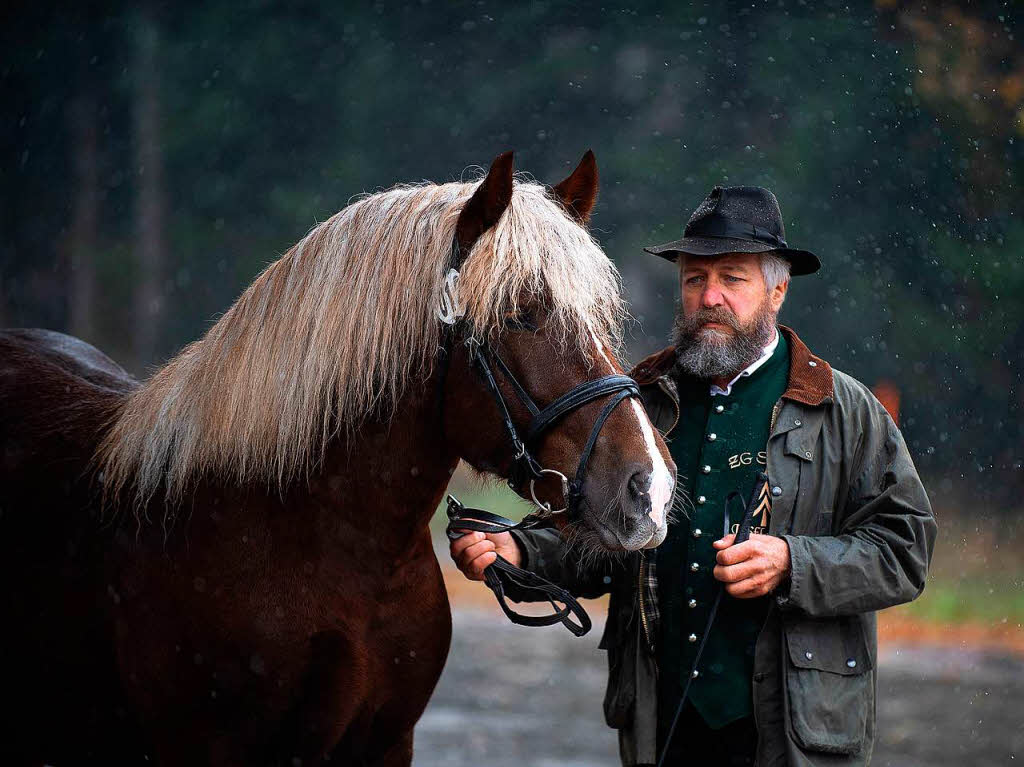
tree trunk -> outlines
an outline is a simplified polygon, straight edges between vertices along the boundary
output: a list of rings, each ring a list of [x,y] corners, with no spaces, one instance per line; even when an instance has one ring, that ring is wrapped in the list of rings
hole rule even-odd
[[[72,334],[91,342],[96,342],[96,268],[95,259],[98,241],[99,182],[98,175],[98,118],[94,84],[87,78],[82,84],[68,111],[72,149],[75,197],[68,246],[70,273],[68,303],[68,326]]]
[[[153,362],[162,325],[163,303],[161,285],[164,263],[164,230],[163,167],[160,139],[160,90],[158,58],[159,30],[151,8],[145,6],[140,13],[136,34],[136,53],[134,99],[135,163],[137,174],[137,193],[135,217],[135,253],[138,272],[134,305],[134,349],[135,363],[138,369]]]

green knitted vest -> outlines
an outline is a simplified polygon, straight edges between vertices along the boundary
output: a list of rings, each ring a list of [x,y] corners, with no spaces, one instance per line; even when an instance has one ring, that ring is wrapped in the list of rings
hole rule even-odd
[[[662,623],[658,645],[659,679],[659,717],[670,721],[691,668],[718,585],[712,574],[716,553],[711,544],[723,535],[723,510],[726,497],[733,490],[740,492],[743,502],[733,501],[730,511],[733,526],[746,504],[758,471],[766,471],[766,451],[773,408],[787,387],[790,351],[782,333],[773,356],[750,376],[737,380],[729,396],[710,396],[708,382],[685,377],[678,380],[681,410],[680,420],[670,439],[670,450],[689,498],[689,517],[669,526],[667,539],[657,550],[657,574]],[[690,688],[689,699],[709,726],[716,729],[752,713],[752,679],[755,643],[768,611],[768,597],[740,600],[724,594],[696,676]],[[753,532],[768,532],[768,511],[754,520]]]

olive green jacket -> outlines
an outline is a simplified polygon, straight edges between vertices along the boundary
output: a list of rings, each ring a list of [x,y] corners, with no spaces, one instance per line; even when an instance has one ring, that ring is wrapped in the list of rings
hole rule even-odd
[[[788,389],[774,407],[766,467],[774,489],[770,533],[788,541],[791,558],[790,580],[779,590],[757,641],[752,686],[758,734],[758,767],[866,765],[870,760],[875,733],[876,655],[876,611],[915,599],[923,590],[937,530],[929,501],[901,435],[890,416],[865,386],[814,356],[791,330],[782,326],[791,347]],[[620,561],[581,568],[564,550],[555,530],[516,531],[525,567],[587,598],[611,592],[608,618],[601,645],[608,652],[609,678],[604,706],[607,723],[619,730],[621,762],[628,767],[656,763],[656,654],[653,640],[657,637],[656,549]],[[631,373],[639,381],[650,418],[670,441],[678,415],[678,402],[671,370],[675,354],[671,347],[641,362]]]

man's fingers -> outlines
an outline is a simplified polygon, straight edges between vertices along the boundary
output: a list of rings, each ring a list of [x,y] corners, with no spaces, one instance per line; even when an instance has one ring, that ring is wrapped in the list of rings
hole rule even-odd
[[[456,539],[452,540],[450,544],[450,553],[453,559],[457,560],[460,554],[468,547],[484,539],[485,537],[484,533],[478,532],[469,532]]]
[[[755,553],[755,544],[749,540],[744,542],[719,551],[716,556],[716,562],[721,565],[733,565],[751,558]]]
[[[713,570],[713,576],[718,580],[727,584],[736,583],[752,577],[761,572],[762,568],[757,564],[753,562],[746,561],[741,563],[729,566],[718,565]]]
[[[469,565],[477,558],[486,553],[495,551],[495,546],[493,542],[485,538],[466,547],[457,558],[457,562],[461,568]]]
[[[496,561],[497,555],[493,550],[484,553],[472,560],[468,568],[466,574],[476,580],[483,580],[484,576],[484,570]]]
[[[742,599],[762,596],[770,590],[765,582],[757,578],[748,578],[737,582],[725,584],[725,590],[731,597]]]
[[[732,545],[736,535],[730,533],[722,538],[713,542],[713,548],[720,550],[724,549]]]

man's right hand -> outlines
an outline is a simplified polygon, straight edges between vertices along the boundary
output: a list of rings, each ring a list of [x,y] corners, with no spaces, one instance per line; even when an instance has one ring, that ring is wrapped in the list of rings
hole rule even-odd
[[[483,580],[483,572],[500,555],[514,566],[521,567],[521,555],[518,545],[509,533],[486,534],[479,532],[470,532],[450,542],[450,554],[460,570],[470,580]]]

